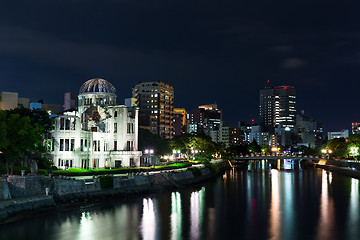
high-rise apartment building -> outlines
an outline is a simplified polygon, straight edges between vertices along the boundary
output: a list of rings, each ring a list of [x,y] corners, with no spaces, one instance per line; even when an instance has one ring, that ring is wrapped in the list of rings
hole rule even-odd
[[[174,136],[180,135],[186,132],[187,132],[187,113],[185,109],[183,108],[174,108]]]
[[[288,130],[293,130],[295,126],[296,118],[296,91],[294,87],[290,86],[280,86],[275,88],[271,87],[267,87],[264,89],[260,90],[260,124],[262,127],[264,132],[274,133],[274,129],[278,127],[285,128]]]
[[[139,127],[141,127],[150,130],[151,133],[157,134],[167,139],[172,139],[174,132],[173,124],[174,90],[173,86],[160,81],[156,82],[143,82],[136,85],[133,89],[133,97],[136,99],[136,103],[139,108]]]

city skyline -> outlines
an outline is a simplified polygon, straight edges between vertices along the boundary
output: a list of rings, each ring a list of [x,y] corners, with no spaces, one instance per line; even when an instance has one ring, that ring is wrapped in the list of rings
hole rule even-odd
[[[183,107],[190,111],[197,106],[216,102],[223,111],[225,125],[236,126],[238,121],[259,120],[259,90],[263,88],[269,78],[273,86],[288,85],[297,88],[297,114],[302,110],[324,124],[325,132],[351,128],[351,123],[360,121],[360,117],[356,110],[357,91],[355,82],[360,74],[359,63],[359,17],[356,11],[358,3],[339,4],[330,2],[325,5],[321,2],[276,4],[263,1],[252,3],[240,3],[194,2],[190,4],[160,1],[156,3],[123,1],[119,2],[108,1],[104,4],[97,4],[93,1],[79,1],[73,2],[39,2],[36,7],[29,3],[4,3],[0,18],[0,70],[2,81],[1,91],[19,92],[20,97],[28,97],[34,100],[43,99],[46,103],[63,104],[63,93],[70,91],[77,95],[79,86],[86,80],[99,77],[112,82],[117,90],[118,103],[131,96],[132,86],[145,81],[162,81],[174,86],[174,107]]]

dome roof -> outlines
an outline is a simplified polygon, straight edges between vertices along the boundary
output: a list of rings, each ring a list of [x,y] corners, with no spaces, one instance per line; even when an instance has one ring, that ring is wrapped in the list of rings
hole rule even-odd
[[[79,91],[79,94],[92,93],[106,93],[115,94],[116,90],[114,86],[112,84],[105,80],[100,78],[95,78],[87,81],[82,85]]]

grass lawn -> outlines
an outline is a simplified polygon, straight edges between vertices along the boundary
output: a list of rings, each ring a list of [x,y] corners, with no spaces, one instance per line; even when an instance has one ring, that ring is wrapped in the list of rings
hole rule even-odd
[[[88,169],[70,168],[66,170],[57,170],[53,171],[53,175],[56,176],[62,175],[63,176],[86,176],[99,175],[114,174],[135,173],[146,172],[164,170],[169,170],[187,167],[190,167],[192,164],[188,162],[185,162],[181,163],[176,163],[164,166],[144,167],[129,168],[109,169]]]

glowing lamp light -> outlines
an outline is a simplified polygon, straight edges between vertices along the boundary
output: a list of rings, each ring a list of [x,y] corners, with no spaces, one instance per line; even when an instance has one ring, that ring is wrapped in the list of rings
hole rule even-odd
[[[332,154],[333,152],[330,148],[328,151],[329,154]]]
[[[277,149],[279,148],[273,147],[272,146],[271,151],[275,152],[279,150]]]
[[[147,154],[149,153],[149,150],[147,149],[146,148],[144,152],[146,153],[144,154]]]
[[[152,150],[151,148],[149,151],[150,154],[153,154],[154,152],[153,148]]]
[[[322,149],[321,151],[324,155],[325,153],[326,155],[327,151],[326,149]]]

